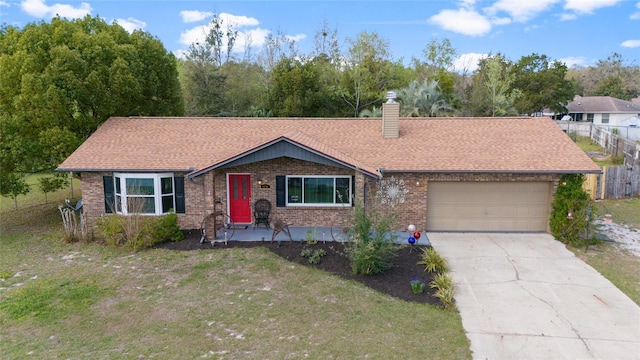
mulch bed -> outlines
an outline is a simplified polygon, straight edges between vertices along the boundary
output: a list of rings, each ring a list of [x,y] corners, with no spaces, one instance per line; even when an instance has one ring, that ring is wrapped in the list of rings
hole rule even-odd
[[[432,279],[432,275],[424,271],[424,266],[417,264],[421,257],[422,252],[420,247],[401,246],[397,254],[392,260],[393,268],[380,274],[370,275],[352,275],[349,261],[345,254],[345,244],[334,242],[319,242],[314,245],[309,245],[305,242],[298,241],[277,243],[244,241],[229,241],[227,245],[223,243],[216,243],[214,247],[210,243],[200,244],[199,232],[194,232],[181,241],[161,244],[157,247],[175,250],[202,250],[215,251],[227,248],[248,248],[260,246],[265,247],[274,253],[289,261],[316,268],[346,279],[352,279],[378,291],[409,302],[426,303],[439,305],[439,300],[432,296],[434,290],[426,286],[423,294],[414,294],[409,284],[412,277],[420,277],[428,284]],[[314,265],[309,263],[308,259],[301,256],[301,252],[304,248],[317,249],[325,249],[326,255],[321,260],[319,264]]]

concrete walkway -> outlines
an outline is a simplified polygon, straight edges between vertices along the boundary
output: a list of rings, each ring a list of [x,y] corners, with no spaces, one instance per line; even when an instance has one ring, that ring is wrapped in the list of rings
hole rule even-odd
[[[579,259],[548,234],[427,233],[433,247],[449,262],[456,289],[455,301],[461,315],[464,328],[470,341],[473,359],[640,359],[640,308],[599,273]]]

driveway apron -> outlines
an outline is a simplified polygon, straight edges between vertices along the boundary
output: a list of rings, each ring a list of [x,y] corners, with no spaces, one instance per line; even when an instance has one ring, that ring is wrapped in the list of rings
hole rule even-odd
[[[449,261],[450,269],[456,288],[455,301],[462,318],[463,325],[469,339],[474,359],[640,359],[640,308],[605,278],[547,234],[440,233],[427,233],[435,250]]]

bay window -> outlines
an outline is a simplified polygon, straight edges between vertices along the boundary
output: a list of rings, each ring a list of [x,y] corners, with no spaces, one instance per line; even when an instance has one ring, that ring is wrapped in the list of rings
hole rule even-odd
[[[174,181],[174,177],[172,173],[149,174],[123,173],[114,173],[113,180],[114,198],[113,205],[115,212],[122,214],[142,214],[159,215],[164,214],[176,209],[176,200],[175,193],[176,185]]]

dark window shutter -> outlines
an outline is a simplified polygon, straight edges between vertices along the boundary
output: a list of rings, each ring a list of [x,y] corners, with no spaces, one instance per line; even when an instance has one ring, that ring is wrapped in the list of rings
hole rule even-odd
[[[286,177],[281,175],[277,176],[276,177],[276,206],[279,207],[285,207],[286,203]]]
[[[175,204],[176,208],[174,212],[184,214],[185,212],[185,202],[184,181],[184,177],[174,177],[174,181],[175,187],[174,191],[175,197]]]
[[[103,176],[104,203],[105,207],[105,213],[112,213],[115,206],[114,182],[113,176]]]
[[[355,180],[355,176],[352,176],[351,183],[351,192],[352,190],[351,205],[352,207],[355,206],[355,199],[356,189],[355,185],[356,181]]]

